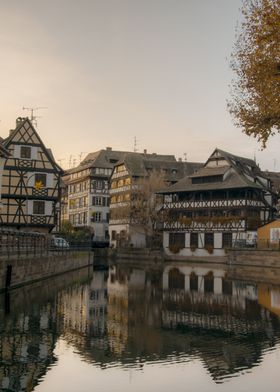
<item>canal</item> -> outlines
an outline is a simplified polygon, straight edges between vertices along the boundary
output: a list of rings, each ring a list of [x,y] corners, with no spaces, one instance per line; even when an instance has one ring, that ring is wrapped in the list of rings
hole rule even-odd
[[[175,263],[159,266],[141,267],[141,263],[131,266],[119,263],[106,270],[93,271],[92,266],[4,293],[0,297],[0,391],[34,391],[38,392],[73,391],[154,391],[206,391],[238,392],[247,391],[278,391],[278,372],[280,368],[280,282],[277,271],[261,269],[231,270],[220,265]]]

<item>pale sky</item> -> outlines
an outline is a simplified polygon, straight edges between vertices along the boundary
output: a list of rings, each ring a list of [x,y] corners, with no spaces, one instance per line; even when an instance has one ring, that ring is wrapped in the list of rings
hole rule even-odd
[[[46,146],[51,148],[56,158],[65,169],[69,166],[70,156],[78,162],[86,153],[110,146],[114,149],[133,150],[136,136],[138,150],[168,154],[184,158],[185,152],[187,160],[204,162],[216,146],[235,154],[253,158],[255,153],[261,168],[280,171],[280,135],[271,139],[266,150],[262,152],[255,140],[244,135],[233,124],[226,107],[232,75],[229,65],[229,58],[234,43],[235,27],[240,17],[241,0],[8,0],[0,0],[0,136],[7,137],[9,129],[15,127],[15,118],[30,114],[22,107],[47,107],[36,112],[39,117],[37,129]]]

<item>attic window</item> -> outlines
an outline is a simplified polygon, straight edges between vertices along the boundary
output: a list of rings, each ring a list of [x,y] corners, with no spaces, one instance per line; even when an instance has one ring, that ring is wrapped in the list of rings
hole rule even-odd
[[[118,161],[118,159],[111,159],[113,158],[109,159],[109,162],[112,163],[117,163]]]
[[[223,175],[214,175],[214,176],[196,177],[192,178],[192,184],[200,184],[207,183],[222,182],[223,180]]]
[[[20,151],[20,157],[24,159],[30,159],[31,157],[31,147],[27,146],[21,146]]]

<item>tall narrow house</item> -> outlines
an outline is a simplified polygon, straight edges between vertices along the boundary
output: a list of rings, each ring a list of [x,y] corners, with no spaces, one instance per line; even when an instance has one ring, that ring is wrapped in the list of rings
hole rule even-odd
[[[55,161],[50,149],[46,148],[40,137],[29,119],[20,117],[16,121],[16,128],[10,131],[10,136],[3,141],[3,146],[9,151],[9,155],[4,165],[2,181],[2,204],[1,225],[19,230],[42,232],[49,232],[57,225],[60,208],[59,203],[59,179],[62,171]]]
[[[3,169],[5,161],[9,154],[7,150],[4,147],[2,143],[4,139],[0,138],[0,215],[1,217],[2,207],[1,197],[2,189],[2,181]]]

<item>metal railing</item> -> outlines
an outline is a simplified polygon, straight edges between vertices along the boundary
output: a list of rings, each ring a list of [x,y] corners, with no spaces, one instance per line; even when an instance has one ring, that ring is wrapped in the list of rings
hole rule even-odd
[[[89,251],[92,249],[92,241],[88,240],[80,240],[68,241],[60,237],[51,237],[41,233],[25,232],[16,231],[5,229],[0,229],[0,256],[6,257],[8,258],[14,256],[39,256],[59,253],[57,254],[65,253],[72,251],[86,250]]]

